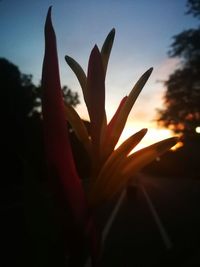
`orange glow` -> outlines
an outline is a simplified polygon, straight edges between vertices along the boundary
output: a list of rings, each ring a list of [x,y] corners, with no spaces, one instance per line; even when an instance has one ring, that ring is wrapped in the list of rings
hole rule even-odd
[[[128,121],[120,139],[117,145],[117,147],[124,141],[133,134],[143,128],[148,128],[148,131],[146,135],[138,145],[133,149],[131,153],[153,144],[162,140],[173,136],[172,132],[170,130],[163,128],[157,128],[155,124],[153,123],[145,124],[147,125],[140,123],[142,122],[130,122]]]
[[[169,150],[174,151],[175,151],[179,149],[181,146],[182,148],[184,144],[182,143],[184,142],[179,141],[179,142]]]
[[[146,122],[146,118],[141,117],[141,120],[140,118],[136,120],[128,120],[121,136],[118,142],[116,147],[117,147],[121,144],[129,137],[138,131],[144,128],[148,128],[148,131],[144,138],[141,141],[131,152],[132,153],[162,140],[174,136],[172,130],[160,127],[158,128],[156,123],[154,122]],[[77,112],[81,115],[82,119],[89,120],[89,117],[85,106],[83,105],[78,105],[77,109],[76,107]],[[178,144],[174,146],[171,150],[174,151],[184,145],[180,142],[178,142]]]
[[[140,118],[136,120],[128,120],[121,136],[118,142],[116,147],[117,147],[121,144],[129,137],[135,133],[143,128],[148,128],[148,132],[138,145],[133,149],[131,153],[132,153],[139,150],[152,144],[171,137],[174,136],[174,135],[170,129],[163,128],[159,127],[158,129],[156,122],[147,122],[145,117],[141,117],[141,120]],[[76,109],[83,119],[88,120],[89,120],[89,117],[87,113],[86,107],[82,105],[78,105]],[[174,147],[173,150],[175,150]]]

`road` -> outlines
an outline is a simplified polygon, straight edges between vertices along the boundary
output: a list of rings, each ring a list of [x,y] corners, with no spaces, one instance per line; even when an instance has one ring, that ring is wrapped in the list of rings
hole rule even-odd
[[[137,178],[137,188],[132,186],[127,190],[127,194],[122,203],[120,209],[107,238],[103,259],[103,266],[113,266],[117,267],[139,266],[200,266],[200,180],[181,179],[164,178],[152,177],[140,174]],[[162,230],[166,236],[169,242],[167,243],[163,235]]]
[[[200,179],[193,180],[189,179],[176,179],[159,177],[151,177],[143,174],[137,177],[137,187],[133,186],[129,187],[120,207],[118,214],[112,225],[109,233],[105,242],[105,248],[102,261],[102,266],[126,267],[167,266],[200,266]],[[21,247],[19,242],[21,238],[22,228],[23,209],[17,206],[11,206],[6,209],[1,210],[2,216],[10,219],[5,221],[6,225],[3,225],[1,233],[3,251],[13,251],[12,257],[8,259],[11,261],[17,258],[21,251]],[[168,239],[167,243],[163,235],[163,230]],[[15,192],[10,193],[14,199]],[[10,204],[8,195],[6,203]],[[2,238],[4,231],[6,236]]]

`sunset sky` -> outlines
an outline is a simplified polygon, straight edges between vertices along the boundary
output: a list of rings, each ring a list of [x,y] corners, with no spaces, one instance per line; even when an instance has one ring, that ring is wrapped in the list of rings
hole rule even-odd
[[[53,11],[52,18],[57,37],[61,78],[61,83],[68,86],[79,93],[81,102],[77,109],[83,118],[87,118],[87,114],[79,85],[75,76],[65,62],[64,56],[69,55],[78,61],[87,73],[87,63],[90,52],[96,43],[100,48],[108,32],[114,27],[117,31],[108,69],[106,84],[106,107],[108,118],[112,116],[122,97],[128,94],[139,77],[150,67],[154,67],[153,73],[138,99],[131,113],[122,139],[142,128],[149,128],[149,132],[144,140],[145,145],[162,139],[170,134],[168,130],[161,129],[158,131],[155,121],[156,117],[156,109],[163,106],[162,96],[165,90],[162,81],[167,79],[168,75],[177,67],[178,59],[168,59],[167,52],[172,41],[172,36],[184,30],[197,25],[197,21],[190,16],[186,15],[186,0],[180,0],[103,0],[99,1],[93,0],[61,0],[57,1],[41,0],[27,1],[19,0],[0,0],[0,31],[1,35],[0,50],[0,57],[5,57],[18,66],[23,73],[33,74],[33,79],[36,84],[40,82],[43,56],[44,52],[44,42],[43,29],[46,13],[49,6],[53,4]]]

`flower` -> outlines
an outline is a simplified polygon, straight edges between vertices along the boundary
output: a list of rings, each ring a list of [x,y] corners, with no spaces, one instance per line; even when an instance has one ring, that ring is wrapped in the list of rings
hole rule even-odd
[[[89,185],[88,198],[90,207],[96,208],[96,207],[110,198],[118,192],[123,189],[129,180],[136,172],[176,144],[177,138],[173,137],[154,144],[135,153],[129,156],[132,149],[139,143],[146,133],[148,129],[143,129],[129,138],[115,150],[115,147],[125,126],[129,114],[137,98],[152,72],[153,68],[151,68],[144,73],[137,82],[128,96],[124,97],[121,102],[111,121],[107,124],[105,108],[105,80],[107,67],[116,31],[112,28],[105,41],[100,52],[97,46],[95,45],[90,55],[88,66],[88,70],[87,77],[80,65],[72,58],[68,56],[65,57],[66,61],[74,72],[82,88],[84,99],[89,113],[91,129],[90,134],[85,128],[79,116],[73,108],[66,105],[66,118],[73,127],[78,138],[83,144],[91,159],[92,165],[91,176],[89,180]]]
[[[48,170],[50,179],[53,184],[58,196],[63,213],[68,212],[68,227],[66,227],[66,237],[70,251],[74,261],[78,260],[85,246],[89,246],[94,265],[98,257],[99,245],[98,233],[95,226],[94,219],[94,212],[99,206],[125,187],[130,178],[145,165],[163,153],[175,144],[177,140],[176,138],[170,138],[162,141],[129,155],[130,151],[137,145],[146,133],[148,129],[143,129],[130,137],[115,150],[115,147],[126,123],[129,114],[138,96],[149,77],[152,71],[152,67],[144,73],[133,88],[130,94],[123,98],[115,114],[108,124],[107,121],[105,107],[105,85],[106,71],[114,39],[115,33],[114,29],[109,33],[100,52],[96,44],[91,53],[89,60],[87,76],[81,67],[75,60],[68,56],[65,59],[76,75],[82,88],[84,98],[88,111],[90,119],[90,133],[86,128],[78,114],[71,106],[64,104],[61,91],[55,35],[51,20],[51,7],[48,12],[45,27],[45,52],[43,65],[42,80],[43,97],[42,98],[42,108],[44,131],[44,136],[46,155]],[[67,120],[74,129],[78,139],[82,142],[91,159],[91,174],[89,178],[88,190],[84,191],[81,181],[77,173],[72,154],[66,124]]]
[[[45,52],[43,64],[42,79],[42,88],[43,92],[42,101],[43,126],[44,130],[44,139],[49,177],[57,194],[61,208],[68,214],[66,227],[67,245],[70,251],[70,254],[74,256],[72,260],[77,263],[84,247],[87,245],[86,242],[88,238],[90,239],[91,249],[94,256],[96,252],[97,241],[95,239],[95,231],[91,217],[89,213],[86,197],[80,180],[77,173],[72,154],[67,131],[64,105],[60,83],[55,34],[51,22],[51,7],[48,12],[45,27]],[[66,217],[64,213],[63,218]]]

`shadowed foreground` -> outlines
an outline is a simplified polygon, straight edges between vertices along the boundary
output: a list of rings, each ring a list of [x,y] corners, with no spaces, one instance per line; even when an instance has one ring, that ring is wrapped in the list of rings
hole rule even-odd
[[[157,226],[150,210],[143,192],[141,189],[135,190],[135,187],[129,187],[127,195],[124,200],[116,220],[108,237],[103,259],[103,266],[172,266],[174,263],[177,266],[190,266],[194,264],[200,264],[199,254],[200,250],[199,244],[200,238],[200,216],[198,203],[200,203],[200,182],[197,180],[192,180],[186,179],[182,180],[148,177],[144,175],[140,175],[140,182],[148,195],[172,244],[172,248],[166,248]]]
[[[199,229],[200,221],[199,207],[200,199],[200,180],[191,180],[184,178],[183,180],[177,179],[139,175],[139,189],[136,190],[134,186],[130,186],[122,203],[117,217],[113,224],[106,243],[102,262],[102,266],[120,266],[171,266],[174,264],[177,266],[187,266],[200,265],[199,252],[200,254],[200,227]],[[17,258],[21,256],[22,248],[21,244],[23,229],[23,211],[22,200],[18,198],[20,188],[9,193],[12,195],[13,201],[8,201],[8,192],[3,192],[7,197],[7,202],[2,204],[1,211],[3,224],[2,231],[5,235],[2,241],[4,254],[3,253],[4,263],[16,263]],[[171,249],[167,249],[148,204],[141,187],[141,184],[150,199],[153,206],[156,211],[172,245]],[[4,230],[9,228],[9,232]]]

